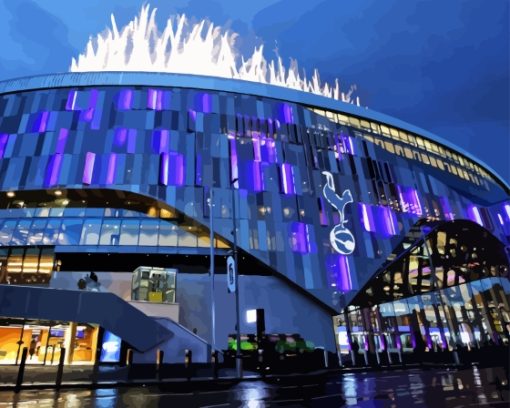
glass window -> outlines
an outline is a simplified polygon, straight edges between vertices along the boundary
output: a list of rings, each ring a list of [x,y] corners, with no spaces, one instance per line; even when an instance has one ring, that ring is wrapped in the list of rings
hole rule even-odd
[[[59,238],[58,243],[65,245],[79,245],[80,239],[82,232],[83,221],[79,219],[66,219],[62,221],[61,234],[59,234]]]
[[[193,234],[183,229],[179,229],[179,246],[182,247],[196,247],[197,245],[197,237]],[[184,227],[187,228],[192,228],[190,227]]]
[[[97,219],[86,219],[83,227],[80,242],[81,245],[97,245],[99,240],[101,225],[101,220]]]
[[[154,246],[158,245],[159,224],[159,220],[141,220],[140,231],[139,246]]]
[[[159,246],[168,246],[173,247],[177,246],[177,226],[171,224],[167,222],[160,222],[159,241]]]
[[[57,243],[60,230],[61,222],[63,222],[59,219],[49,219],[44,233],[43,240],[43,244],[48,245],[53,245]]]
[[[5,221],[0,230],[0,244],[3,245],[9,245],[12,237],[13,232],[17,222],[16,220],[7,220],[9,221]]]
[[[18,222],[18,224],[13,233],[12,240],[16,245],[26,245],[32,221],[30,220],[22,220]]]
[[[47,222],[47,219],[42,218],[44,219],[35,219],[33,223],[31,228],[31,232],[29,238],[29,244],[32,245],[37,245],[43,243],[43,234],[45,230]]]
[[[122,222],[120,240],[120,245],[138,245],[139,225],[140,224],[139,220],[133,219],[129,219]]]
[[[101,245],[119,245],[120,227],[120,221],[118,220],[109,219],[104,221],[101,229],[101,233],[99,243]]]

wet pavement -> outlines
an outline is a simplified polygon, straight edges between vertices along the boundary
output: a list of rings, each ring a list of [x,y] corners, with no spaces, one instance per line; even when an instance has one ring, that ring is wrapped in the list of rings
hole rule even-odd
[[[415,369],[372,372],[346,372],[325,377],[312,377],[298,380],[289,378],[275,379],[264,381],[257,380],[238,383],[204,386],[197,390],[194,384],[184,384],[177,391],[169,392],[157,386],[119,388],[107,388],[92,390],[65,389],[59,392],[52,390],[23,390],[18,394],[8,391],[0,391],[0,407],[154,407],[297,407],[434,407],[509,407],[509,391],[503,368],[482,368],[472,367],[465,369]]]

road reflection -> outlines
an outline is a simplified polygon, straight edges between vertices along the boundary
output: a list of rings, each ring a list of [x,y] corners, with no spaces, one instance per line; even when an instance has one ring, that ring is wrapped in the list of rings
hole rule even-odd
[[[4,391],[0,392],[0,407],[35,407],[39,408],[54,407],[164,407],[171,406],[188,408],[197,407],[246,407],[250,408],[269,407],[343,407],[445,407],[449,408],[467,406],[507,407],[509,399],[508,385],[502,368],[472,368],[462,370],[425,370],[417,369],[380,372],[349,372],[324,378],[320,382],[316,378],[307,383],[299,383],[288,380],[249,381],[220,388],[211,388],[199,391],[184,386],[176,392],[166,392],[157,387],[145,387],[118,388],[90,390],[64,390],[57,392],[52,390],[24,391],[18,394]]]

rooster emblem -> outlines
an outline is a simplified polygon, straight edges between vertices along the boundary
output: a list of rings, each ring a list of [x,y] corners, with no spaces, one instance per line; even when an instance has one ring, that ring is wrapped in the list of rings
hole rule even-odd
[[[351,191],[347,189],[343,191],[342,196],[338,195],[335,190],[335,185],[332,173],[326,171],[321,172],[326,176],[326,183],[323,188],[323,194],[326,200],[338,211],[340,218],[340,223],[334,226],[330,233],[330,242],[335,251],[343,255],[349,255],[353,253],[355,248],[355,240],[353,235],[350,230],[345,227],[347,220],[345,220],[344,211],[346,205],[353,202],[353,199]]]

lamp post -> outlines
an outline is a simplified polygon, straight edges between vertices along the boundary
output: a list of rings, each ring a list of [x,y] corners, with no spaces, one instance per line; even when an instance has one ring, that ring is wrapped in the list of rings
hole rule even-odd
[[[214,284],[215,275],[214,252],[215,247],[214,244],[214,239],[213,218],[214,214],[213,209],[213,184],[211,184],[209,198],[209,204],[210,208],[209,215],[210,242],[210,286],[211,294],[210,292],[211,300],[211,344],[212,352],[216,351],[215,350],[215,313]]]
[[[235,284],[235,292],[236,314],[236,360],[236,367],[237,377],[240,378],[242,377],[242,358],[241,351],[240,328],[240,318],[239,295],[239,286],[238,279],[239,275],[238,270],[237,243],[236,223],[237,224],[235,207],[235,190],[234,186],[237,181],[238,183],[238,178],[234,178],[231,182],[232,196],[232,206],[233,228],[233,244],[234,262]]]

